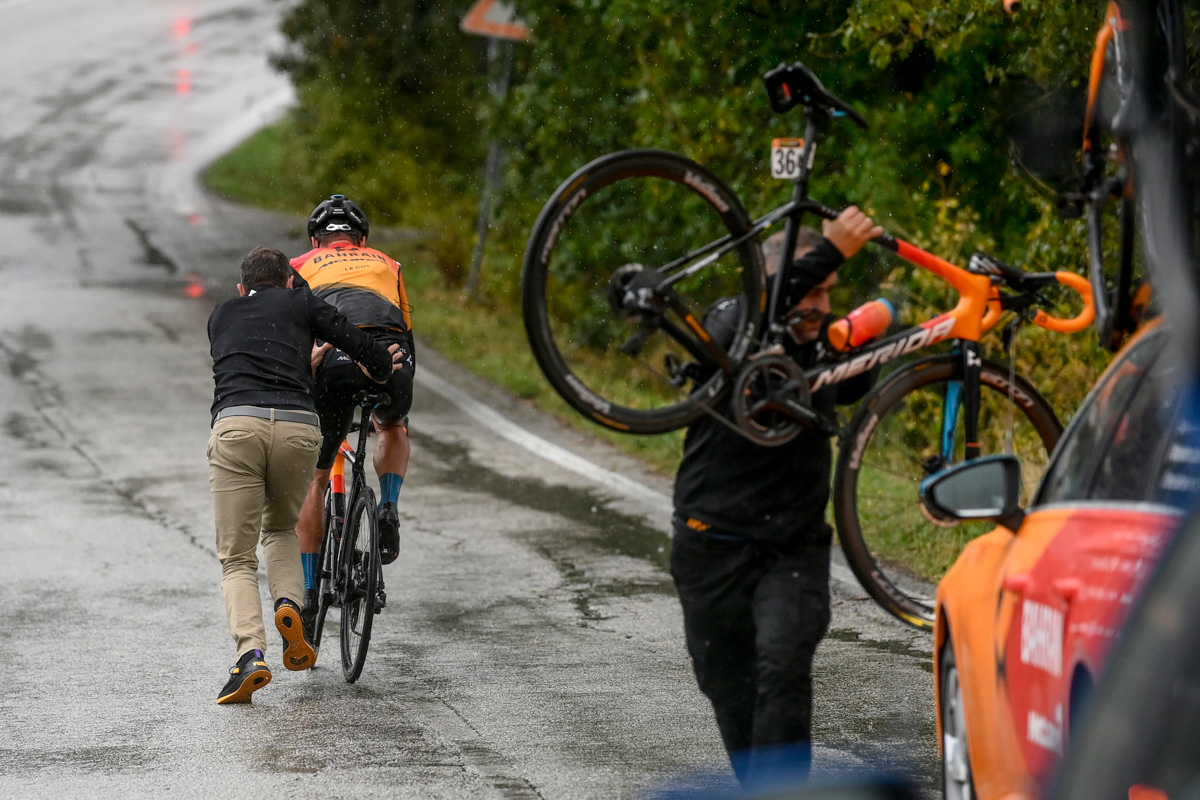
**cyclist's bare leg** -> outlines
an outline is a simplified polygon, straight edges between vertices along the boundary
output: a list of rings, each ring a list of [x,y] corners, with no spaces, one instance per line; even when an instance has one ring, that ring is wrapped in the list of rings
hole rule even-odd
[[[377,475],[394,474],[404,477],[406,473],[410,455],[410,445],[404,421],[386,427],[382,426],[378,420],[374,420],[377,433],[377,441],[374,449],[373,464]]]
[[[314,470],[314,475],[302,505],[296,527],[300,548],[301,560],[305,584],[305,602],[301,614],[307,634],[312,639],[312,627],[317,613],[318,561],[322,540],[325,533],[324,504],[324,493],[330,481],[331,469],[319,469]]]
[[[314,475],[300,512],[296,527],[301,553],[319,553],[324,533],[324,493],[330,482],[331,469],[318,469],[314,470]]]

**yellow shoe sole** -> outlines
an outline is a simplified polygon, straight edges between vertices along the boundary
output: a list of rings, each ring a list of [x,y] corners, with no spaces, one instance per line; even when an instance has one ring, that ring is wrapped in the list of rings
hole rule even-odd
[[[314,665],[316,656],[315,650],[304,638],[302,621],[299,612],[292,606],[284,605],[279,608],[275,615],[275,623],[287,646],[282,657],[285,668],[291,671],[300,671],[308,669]]]
[[[229,694],[221,697],[217,700],[217,704],[249,703],[254,692],[264,687],[271,682],[272,676],[269,670],[261,668],[247,673],[246,677],[236,690]]]

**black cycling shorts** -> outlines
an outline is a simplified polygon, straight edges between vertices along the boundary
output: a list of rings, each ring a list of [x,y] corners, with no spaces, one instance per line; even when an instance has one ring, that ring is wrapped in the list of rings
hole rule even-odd
[[[334,348],[327,352],[315,376],[315,397],[323,441],[317,464],[317,469],[328,469],[333,466],[338,448],[347,435],[358,411],[353,399],[359,391],[385,392],[391,397],[390,402],[373,410],[373,417],[380,426],[388,427],[402,422],[411,408],[415,367],[415,355],[411,333],[384,330],[380,331],[368,331],[376,340],[388,346],[394,343],[400,344],[402,353],[401,368],[393,373],[386,383],[380,384],[365,375],[357,364],[342,350]]]

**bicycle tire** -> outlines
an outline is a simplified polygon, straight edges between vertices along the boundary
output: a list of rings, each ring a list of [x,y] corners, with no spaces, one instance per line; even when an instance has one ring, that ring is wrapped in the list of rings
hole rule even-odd
[[[628,276],[635,266],[659,267],[726,235],[742,236],[753,224],[737,196],[709,171],[687,158],[663,151],[633,150],[609,154],[586,165],[566,180],[543,207],[529,240],[524,258],[521,287],[524,322],[534,357],[553,388],[573,408],[592,421],[614,430],[639,434],[664,433],[687,425],[703,413],[698,403],[712,404],[728,390],[730,377],[710,364],[702,369],[690,348],[700,339],[688,326],[686,315],[697,321],[713,303],[729,296],[744,299],[727,355],[738,365],[755,346],[763,305],[763,255],[754,237],[674,286],[688,314],[664,310],[661,317],[689,336],[687,342],[667,334],[661,324],[620,314],[611,295],[615,276]],[[640,333],[647,337],[636,356],[622,351]]]
[[[994,527],[994,523],[937,523],[921,506],[917,491],[922,478],[948,466],[927,461],[941,452],[941,401],[949,382],[963,379],[962,356],[944,355],[920,360],[898,370],[869,393],[842,436],[835,472],[833,492],[835,522],[842,549],[849,566],[865,590],[883,609],[915,628],[932,629],[934,600],[928,584],[936,582],[970,539]],[[1014,403],[1009,402],[1009,370],[986,359],[981,366],[980,438],[981,456],[1005,452],[1007,421],[1012,408],[1013,451],[1023,459],[1023,506],[1031,497],[1063,428],[1052,408],[1028,381],[1017,374],[1012,382]],[[961,420],[957,426],[953,462],[961,460],[964,445]],[[899,562],[922,564],[915,569],[899,566]]]
[[[328,611],[335,599],[335,590],[333,579],[336,569],[335,555],[337,551],[333,544],[337,538],[335,529],[336,523],[332,515],[332,503],[330,491],[327,487],[325,495],[324,508],[325,532],[320,548],[318,562],[318,611],[315,619],[311,644],[319,654],[324,625]]]
[[[341,650],[344,678],[349,683],[355,682],[361,674],[369,645],[375,611],[377,580],[381,570],[378,542],[378,532],[375,499],[371,488],[363,486],[357,494],[343,543],[341,567],[345,582],[345,592],[340,609]]]

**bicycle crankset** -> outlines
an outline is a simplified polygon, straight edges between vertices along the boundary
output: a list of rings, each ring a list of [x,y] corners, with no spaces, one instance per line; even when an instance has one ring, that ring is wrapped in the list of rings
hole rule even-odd
[[[824,420],[810,406],[811,393],[808,381],[799,365],[792,359],[783,355],[769,355],[756,358],[745,365],[734,381],[731,400],[732,411],[740,431],[755,443],[766,446],[782,445],[795,437],[803,426],[815,425],[824,428]]]

